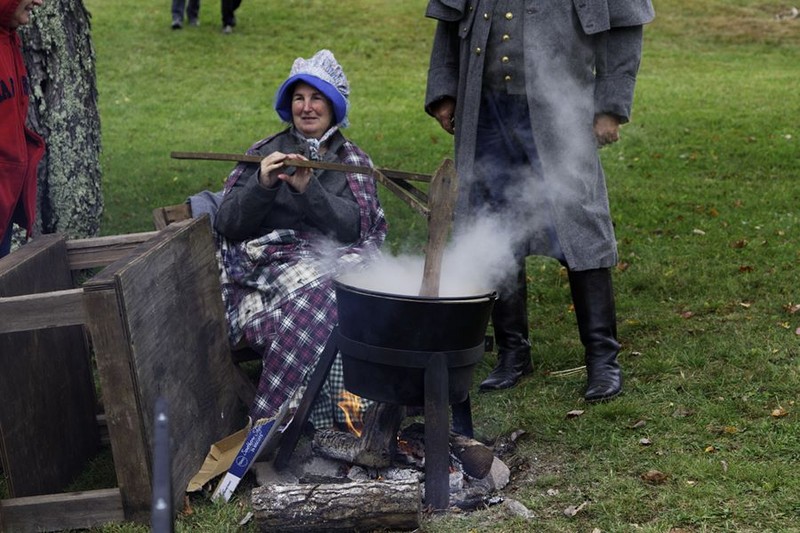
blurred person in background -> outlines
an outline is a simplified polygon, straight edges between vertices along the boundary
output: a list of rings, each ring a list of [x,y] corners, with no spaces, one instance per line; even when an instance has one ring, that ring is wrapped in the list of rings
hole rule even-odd
[[[235,11],[241,6],[241,0],[221,0],[222,30],[224,34],[228,34],[232,33],[233,29],[236,25],[237,21],[235,15]]]
[[[190,26],[195,27],[199,26],[199,20],[200,0],[172,0],[172,29],[182,29],[184,22],[184,16],[186,17]]]

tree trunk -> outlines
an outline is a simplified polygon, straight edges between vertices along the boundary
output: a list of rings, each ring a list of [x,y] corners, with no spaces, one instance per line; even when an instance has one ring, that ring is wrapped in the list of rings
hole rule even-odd
[[[81,0],[49,0],[35,12],[31,24],[19,28],[31,89],[31,102],[28,119],[31,128],[44,137],[48,148],[38,170],[38,197],[35,233],[63,233],[75,238],[96,236],[99,232],[103,206],[99,157],[101,145],[95,71],[95,53],[91,40],[89,14]]]

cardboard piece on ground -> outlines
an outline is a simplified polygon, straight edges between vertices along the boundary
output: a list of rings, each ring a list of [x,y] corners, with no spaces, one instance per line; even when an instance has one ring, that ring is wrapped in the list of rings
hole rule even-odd
[[[283,423],[289,410],[290,401],[287,401],[273,419],[260,419],[253,424],[226,474],[220,482],[211,496],[212,500],[222,499],[228,501],[241,480],[259,456],[266,450],[272,448],[285,424]]]
[[[190,481],[185,492],[195,492],[201,490],[203,486],[216,477],[224,473],[230,468],[244,441],[252,427],[252,420],[248,420],[248,424],[242,429],[211,445],[210,449],[203,464],[200,469]]]

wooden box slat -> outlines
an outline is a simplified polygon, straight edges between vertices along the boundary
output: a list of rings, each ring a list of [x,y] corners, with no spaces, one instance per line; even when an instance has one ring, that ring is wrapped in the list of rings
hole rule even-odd
[[[96,400],[87,341],[82,325],[70,326],[0,334],[0,455],[12,495],[17,497],[39,495],[61,491],[78,475],[99,447],[99,435],[96,419]],[[74,289],[68,262],[64,237],[44,234],[0,261],[0,299]],[[19,319],[20,306],[0,306],[0,322],[9,327]],[[56,305],[51,308],[55,326],[59,325],[58,316],[74,314],[66,306]],[[62,324],[76,324],[80,318],[71,317]],[[47,310],[43,308],[36,316],[45,316]],[[79,309],[74,311],[79,315],[83,312]],[[68,300],[75,301],[72,293]]]
[[[237,396],[237,375],[231,357],[213,242],[208,216],[170,225],[156,237],[141,245],[128,260],[115,263],[84,284],[90,320],[102,390],[115,392],[104,396],[108,426],[120,484],[125,486],[123,501],[127,515],[144,513],[149,509],[151,473],[142,471],[144,464],[152,465],[151,449],[154,405],[160,395],[168,401],[173,442],[171,467],[175,502],[180,502],[188,482],[201,466],[210,445],[244,425],[244,409]],[[117,464],[130,457],[130,468]]]
[[[55,494],[39,496],[9,499],[0,501],[0,531],[19,533],[86,529],[114,522],[122,522],[124,518],[119,488],[80,492]]]

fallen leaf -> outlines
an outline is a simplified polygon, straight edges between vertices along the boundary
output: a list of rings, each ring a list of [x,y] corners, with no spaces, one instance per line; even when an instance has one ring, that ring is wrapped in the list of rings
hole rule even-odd
[[[575,418],[579,417],[583,415],[585,411],[583,410],[571,410],[573,411],[569,411],[566,415],[566,418]]]
[[[685,311],[680,314],[681,317],[685,319],[688,319],[694,316],[694,313],[691,311]]]
[[[799,327],[795,330],[795,334],[799,336],[800,336],[800,327]]]
[[[746,309],[749,309],[752,305],[752,303],[750,302],[740,302],[740,306]]]
[[[726,426],[723,428],[723,432],[727,434],[735,434],[739,432],[738,428],[734,426]]]
[[[784,309],[790,314],[794,314],[800,311],[800,304],[794,304],[790,303],[786,305],[785,304]]]
[[[646,425],[646,421],[642,419],[640,419],[636,421],[629,427],[632,429],[638,429],[643,427]]]
[[[626,271],[629,267],[629,263],[625,262],[619,262],[616,266],[617,271],[622,272]]]
[[[688,480],[687,479],[686,484],[690,486],[695,486],[697,483],[697,481],[693,480]]]
[[[189,496],[185,494],[184,499],[184,504],[182,512],[182,515],[186,516],[190,516],[193,515],[194,511],[190,502]]]
[[[707,453],[713,453],[717,451],[717,449],[715,446],[711,445],[709,445],[703,450]]]
[[[754,267],[748,265],[744,265],[739,267],[739,272],[744,273],[754,272]]]
[[[700,229],[696,229],[696,228],[692,230],[692,232],[693,234],[702,236],[706,234],[706,232]]]
[[[788,413],[784,408],[779,406],[779,407],[775,409],[771,412],[771,416],[777,418],[784,417],[788,415]]]
[[[679,407],[673,412],[672,417],[675,418],[683,418],[691,416],[694,413],[690,409],[682,407]]]
[[[650,470],[641,475],[641,479],[646,482],[652,484],[662,484],[668,479],[668,475],[661,472],[657,470]]]
[[[585,501],[577,507],[571,506],[567,507],[563,512],[565,516],[569,517],[573,517],[585,508],[589,501]]]
[[[648,438],[643,438],[639,440],[639,444],[643,446],[648,446],[652,445],[652,443],[650,439]]]
[[[552,489],[548,489],[546,493],[549,496],[555,496],[559,494],[559,491],[560,490],[551,488]]]
[[[728,464],[726,461],[722,460],[721,463],[722,468],[724,473],[727,473],[728,469]]]
[[[748,245],[748,241],[745,239],[741,239],[737,241],[736,241],[730,245],[735,249],[740,249],[744,248]]]

